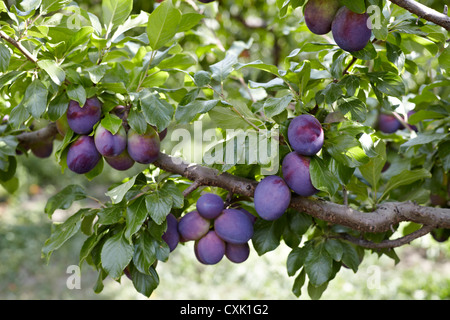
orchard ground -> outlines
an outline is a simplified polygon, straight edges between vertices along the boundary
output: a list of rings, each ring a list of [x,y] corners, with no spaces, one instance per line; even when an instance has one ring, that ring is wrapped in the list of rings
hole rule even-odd
[[[92,288],[98,275],[86,264],[81,268],[80,289],[68,289],[67,281],[74,274],[67,268],[78,263],[78,253],[85,238],[79,236],[69,241],[59,250],[53,254],[48,265],[40,256],[41,247],[50,233],[50,221],[42,212],[48,198],[59,186],[51,175],[55,165],[48,161],[46,166],[41,165],[39,176],[28,175],[28,170],[38,161],[32,156],[20,160],[23,164],[20,174],[24,181],[15,196],[6,200],[5,194],[1,194],[0,216],[0,246],[0,299],[147,299],[136,291],[129,279],[123,276],[120,284],[110,279],[105,280],[103,293],[95,294]],[[149,299],[296,299],[291,290],[295,278],[287,276],[285,263],[290,250],[284,243],[276,250],[259,257],[252,249],[249,259],[241,264],[234,264],[225,259],[215,266],[205,266],[198,262],[193,251],[193,241],[176,248],[165,263],[158,262],[157,270],[160,276],[160,284]],[[357,274],[348,269],[343,269],[331,283],[321,299],[450,299],[450,243],[436,243],[429,235],[414,241],[411,245],[396,249],[401,261],[396,266],[392,259],[382,256],[379,260],[376,254],[367,254]],[[108,168],[109,173],[100,176],[90,190],[91,194],[101,197],[108,179],[116,179],[123,174]],[[64,214],[72,214],[77,209],[75,205],[69,212],[59,211],[53,219],[65,219]],[[80,180],[80,184],[87,183],[69,172],[66,179]],[[309,299],[304,286],[301,299]],[[41,180],[47,184],[36,185]]]

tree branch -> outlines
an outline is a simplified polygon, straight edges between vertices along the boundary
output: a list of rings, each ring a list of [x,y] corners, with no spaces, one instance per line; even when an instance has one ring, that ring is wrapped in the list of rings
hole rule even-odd
[[[364,232],[384,232],[390,230],[392,226],[404,221],[409,221],[414,222],[435,228],[450,228],[450,209],[427,207],[420,206],[411,202],[392,202],[383,204],[376,210],[372,212],[362,212],[346,206],[323,200],[314,198],[306,198],[298,196],[293,196],[291,202],[290,207],[298,211],[306,213],[316,218],[335,224],[346,226],[352,229]],[[252,197],[257,184],[255,181],[232,175],[228,173],[221,173],[216,170],[195,164],[191,164],[183,162],[179,159],[160,153],[159,159],[154,164],[163,170],[178,174],[192,181],[198,181],[201,185],[205,185],[219,187],[237,194]]]
[[[55,137],[58,132],[55,123],[50,123],[48,126],[36,131],[26,132],[24,132],[16,136],[16,137],[20,143],[21,142],[27,144],[31,144],[45,140],[51,139]]]
[[[29,60],[34,63],[37,63],[38,60],[19,42],[14,39],[10,37],[4,32],[0,30],[0,38],[2,38],[10,43],[15,47]]]
[[[441,13],[418,2],[413,0],[389,0],[393,3],[405,9],[421,18],[434,23],[443,27],[450,32],[450,18],[445,14]]]
[[[432,231],[436,227],[430,226],[423,226],[422,228],[400,238],[392,240],[384,240],[378,243],[373,242],[365,239],[359,239],[346,234],[341,237],[337,237],[348,241],[354,244],[365,248],[372,249],[382,249],[399,247],[408,244],[414,240],[419,238],[427,234]]]

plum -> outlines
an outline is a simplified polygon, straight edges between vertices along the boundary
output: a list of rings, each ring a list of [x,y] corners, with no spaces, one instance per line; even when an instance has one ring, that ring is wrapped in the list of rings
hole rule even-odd
[[[128,147],[127,145],[128,152],[131,158],[137,162],[143,164],[149,164],[153,162],[158,158],[160,149],[160,140],[157,132],[150,126],[148,126],[146,132],[142,135],[138,134],[135,130],[131,129],[128,132],[128,141],[127,139]]]
[[[180,236],[178,230],[178,222],[175,216],[171,213],[166,217],[167,223],[167,228],[162,237],[162,238],[168,245],[171,253],[175,248],[176,248],[180,240]]]
[[[225,256],[231,261],[235,263],[241,263],[247,260],[249,256],[250,252],[250,248],[248,243],[240,244],[238,244],[226,243],[225,252]]]
[[[336,43],[340,48],[349,52],[355,52],[364,49],[371,37],[371,31],[368,26],[369,16],[367,13],[361,14],[356,13],[344,6],[338,10],[332,24],[332,34]]]
[[[102,103],[95,97],[87,99],[83,107],[81,107],[77,101],[71,100],[68,107],[67,113],[67,117],[68,123],[70,127],[75,133],[85,135],[83,134],[88,134],[93,130],[93,126],[101,119],[102,111]]]
[[[52,139],[48,139],[46,140],[38,141],[32,144],[31,146],[31,150],[33,154],[37,157],[42,158],[46,158],[50,157],[53,151],[53,141]]]
[[[178,224],[178,231],[183,241],[198,240],[208,232],[210,228],[210,221],[202,217],[198,212],[199,211],[194,210],[184,215],[180,220]]]
[[[211,230],[204,236],[195,243],[194,248],[195,255],[199,262],[208,265],[212,265],[216,264],[221,261],[225,254],[226,245],[224,241],[218,236],[214,230]]]
[[[286,155],[283,160],[282,165],[282,171],[283,177],[288,186],[298,195],[306,197],[311,196],[319,191],[312,185],[309,168],[310,162],[310,158],[306,156],[301,155],[294,151]]]
[[[120,171],[124,171],[129,169],[133,166],[135,162],[129,155],[126,149],[120,155],[112,157],[106,157],[104,158],[107,163],[113,168]]]
[[[224,208],[224,203],[221,197],[215,194],[210,193],[206,193],[201,196],[198,200],[196,204],[196,208],[200,215],[206,219],[214,219],[219,216]]]
[[[391,134],[389,133],[394,133],[402,128],[402,124],[401,123],[394,115],[384,114],[380,114],[378,118],[378,129],[384,133]]]
[[[242,208],[238,207],[240,208],[236,208],[236,210],[238,210],[246,214],[250,219],[253,225],[255,223],[257,218],[256,216],[252,214],[248,211],[246,209]]]
[[[121,119],[124,119],[126,114],[127,108],[125,106],[121,105],[117,105],[116,108],[115,106],[111,112],[111,113],[115,115]]]
[[[67,155],[67,164],[69,169],[74,172],[80,174],[86,173],[90,171],[97,165],[101,158],[101,156],[95,146],[94,140],[93,136],[81,135],[77,140],[70,145]]]
[[[238,210],[234,209],[224,209],[219,217],[214,220],[214,228],[217,234],[220,238],[226,242],[236,244],[240,244],[245,243],[251,239],[253,235],[253,224],[250,218],[244,213]]]
[[[314,116],[305,114],[295,117],[290,123],[288,129],[288,139],[290,144],[292,148],[300,154],[307,156],[312,156],[321,150],[324,142],[324,132],[322,127],[320,123]]]
[[[410,125],[408,121],[408,124],[411,128],[413,131],[418,132],[418,130],[417,126],[413,125]],[[409,120],[409,117],[416,113],[414,110],[410,110],[407,114]]]
[[[199,2],[206,3],[210,3],[216,0],[198,0]]]
[[[117,133],[113,134],[108,130],[100,124],[96,127],[94,139],[95,144],[99,153],[106,157],[112,157],[120,155],[126,148],[127,142],[127,135],[124,127],[121,127]]]
[[[325,34],[331,31],[331,26],[334,18],[340,6],[339,0],[309,0],[304,8],[304,12],[305,22],[309,30],[313,33],[320,35]]]
[[[280,218],[287,209],[290,203],[291,197],[291,192],[288,186],[282,178],[278,176],[268,176],[259,182],[255,190],[254,199],[255,209],[262,219],[271,221]]]

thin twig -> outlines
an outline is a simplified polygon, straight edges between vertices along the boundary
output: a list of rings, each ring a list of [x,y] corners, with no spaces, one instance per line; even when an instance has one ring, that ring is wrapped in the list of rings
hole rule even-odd
[[[9,36],[3,31],[0,30],[0,38],[1,38],[7,41],[19,50],[27,59],[36,64],[38,60],[19,42]]]

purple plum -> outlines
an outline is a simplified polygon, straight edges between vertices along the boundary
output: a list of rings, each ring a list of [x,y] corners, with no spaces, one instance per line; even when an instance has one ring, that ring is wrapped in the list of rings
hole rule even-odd
[[[225,254],[226,257],[231,261],[235,263],[241,263],[247,260],[249,256],[250,252],[250,248],[248,243],[240,244],[238,244],[226,243]]]
[[[180,220],[178,224],[178,229],[180,236],[183,241],[198,240],[208,232],[210,228],[210,221],[203,218],[196,210],[188,213],[183,216]]]
[[[298,195],[306,197],[311,196],[319,191],[312,185],[309,168],[310,164],[310,157],[303,156],[294,151],[286,155],[283,160],[282,165],[282,171],[283,177],[288,186]]]
[[[124,150],[120,155],[112,157],[106,157],[104,158],[107,163],[113,168],[120,171],[124,171],[129,169],[133,166],[135,162],[128,154],[127,150]]]
[[[124,127],[121,127],[117,133],[113,135],[110,131],[106,129],[100,124],[96,127],[94,139],[95,144],[99,153],[106,157],[112,157],[120,155],[126,149],[127,141],[127,135]]]
[[[255,190],[254,199],[255,209],[260,217],[265,220],[275,220],[281,217],[287,209],[291,200],[291,192],[285,181],[280,176],[268,176],[259,182]]]
[[[69,148],[67,155],[67,164],[69,169],[74,172],[79,174],[83,174],[88,172],[92,170],[97,165],[101,158],[100,154],[97,150],[95,146],[94,139],[92,136],[82,135],[74,142],[73,142]]]
[[[226,245],[224,241],[218,236],[214,230],[211,230],[204,236],[195,243],[194,248],[195,255],[200,263],[208,265],[212,265],[216,264],[221,261],[225,254]]]
[[[361,14],[355,13],[343,5],[337,12],[332,24],[332,35],[337,45],[342,49],[349,52],[355,52],[364,49],[371,37],[371,30],[368,26],[368,21],[370,21],[370,17],[367,13]]]
[[[305,114],[295,117],[290,123],[288,129],[288,139],[290,144],[292,148],[300,154],[307,156],[312,156],[321,150],[324,142],[324,132],[322,127],[320,123],[314,116]]]
[[[313,33],[320,35],[325,34],[331,31],[332,22],[340,6],[339,0],[309,0],[307,4],[304,7],[304,12],[305,22],[309,30]]]
[[[398,130],[402,129],[402,125],[400,121],[393,115],[387,114],[380,114],[378,118],[378,129],[382,132],[388,134],[394,133]]]
[[[220,238],[226,242],[236,244],[240,244],[248,242],[252,238],[254,230],[253,229],[253,224],[250,218],[244,213],[238,210],[234,209],[224,209],[221,215],[215,219],[214,224],[214,228],[217,234]]]
[[[142,135],[138,134],[135,130],[131,129],[128,132],[128,141],[127,139],[128,147],[128,152],[131,158],[137,162],[143,164],[149,164],[153,162],[158,158],[160,149],[160,140],[157,132],[149,125],[146,132]]]
[[[68,123],[70,127],[75,133],[80,134],[88,134],[92,131],[95,124],[101,119],[102,111],[102,103],[95,97],[87,99],[83,107],[81,107],[77,101],[71,100],[68,107],[67,113],[67,117]]]
[[[214,219],[219,216],[224,208],[224,203],[221,197],[215,194],[210,193],[206,193],[201,196],[198,200],[196,204],[196,208],[200,215],[206,219]]]
[[[162,237],[162,238],[168,245],[171,253],[175,248],[176,248],[180,240],[180,236],[178,230],[178,222],[175,216],[171,213],[167,216],[167,228],[165,232]]]

